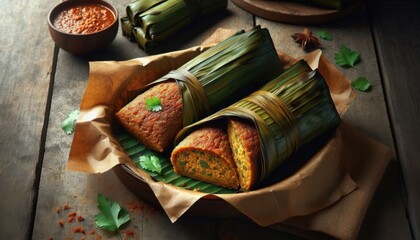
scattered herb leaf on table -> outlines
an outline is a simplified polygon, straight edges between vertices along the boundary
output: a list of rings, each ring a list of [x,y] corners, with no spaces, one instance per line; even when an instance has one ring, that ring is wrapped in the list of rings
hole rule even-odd
[[[317,35],[322,39],[330,41],[331,39],[332,41],[332,37],[327,31],[323,30],[319,30],[318,32],[317,30]]]
[[[69,135],[70,134],[74,132],[74,124],[77,119],[79,115],[79,110],[73,110],[68,116],[61,124],[61,128],[65,131],[65,133]]]
[[[351,83],[353,87],[354,88],[359,91],[365,92],[369,90],[370,88],[370,83],[368,79],[364,77],[359,77],[353,81]]]
[[[336,63],[340,66],[344,68],[354,68],[354,67],[360,60],[360,55],[358,52],[354,51],[349,48],[345,46],[342,46],[339,53],[336,53],[334,56]]]
[[[101,194],[98,194],[98,207],[101,212],[95,216],[95,222],[98,227],[108,230],[113,232],[117,230],[124,224],[130,221],[130,217],[129,213],[126,209],[121,207],[118,202],[113,202],[108,199]]]

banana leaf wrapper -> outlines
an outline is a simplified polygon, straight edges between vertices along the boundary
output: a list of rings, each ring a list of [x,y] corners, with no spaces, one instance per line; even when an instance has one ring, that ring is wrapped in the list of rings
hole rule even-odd
[[[126,10],[127,16],[120,19],[122,27],[123,35],[127,37],[132,41],[136,41],[140,47],[146,50],[155,47],[160,42],[173,35],[180,30],[184,28],[197,18],[205,16],[224,9],[227,7],[227,0],[151,0],[147,1],[139,0],[128,4]]]
[[[254,123],[259,135],[262,157],[259,163],[259,180],[257,184],[262,182],[284,161],[297,151],[300,147],[308,144],[319,137],[323,136],[329,131],[337,127],[341,121],[330,95],[328,87],[325,81],[321,75],[317,70],[311,70],[310,66],[303,60],[301,60],[295,64],[258,90],[247,97],[197,122],[182,129],[177,136],[175,142],[178,143],[193,130],[203,126],[213,121],[226,117],[237,117],[250,120]]]
[[[222,42],[212,47],[175,70],[147,85],[138,92],[137,95],[153,86],[169,81],[176,81],[182,96],[182,124],[172,136],[167,132],[164,131],[165,137],[155,136],[151,138],[161,139],[159,146],[153,148],[153,143],[148,142],[144,139],[138,139],[153,149],[159,151],[163,151],[168,147],[165,143],[172,143],[176,134],[182,127],[193,123],[221,109],[246,96],[266,83],[281,72],[282,66],[279,58],[275,49],[268,30],[257,27],[248,31],[240,31]],[[140,138],[141,134],[136,130],[136,126],[126,124],[127,130]],[[120,119],[124,126],[124,121],[129,123],[130,119]]]

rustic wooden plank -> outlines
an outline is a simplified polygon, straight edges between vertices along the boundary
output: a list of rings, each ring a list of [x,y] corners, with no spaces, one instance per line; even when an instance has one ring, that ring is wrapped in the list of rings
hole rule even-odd
[[[295,57],[301,56],[306,53],[295,44],[290,36],[294,33],[302,31],[304,27],[308,27],[315,35],[317,30],[325,30],[332,35],[333,41],[321,40],[323,53],[334,63],[334,54],[338,52],[342,44],[361,53],[361,62],[355,67],[358,69],[343,69],[337,66],[351,81],[362,75],[369,79],[372,85],[371,91],[367,93],[358,92],[355,100],[343,119],[375,139],[393,148],[393,141],[384,98],[380,75],[368,21],[365,11],[361,10],[348,18],[324,25],[315,25],[299,26],[277,23],[257,18],[256,23],[268,28],[272,35],[275,44],[277,48]],[[397,238],[410,239],[410,232],[405,214],[402,184],[399,171],[398,164],[393,160],[390,164],[368,210],[359,235],[359,239],[393,239]]]
[[[418,146],[420,141],[420,137],[418,134],[420,131],[419,120],[420,112],[419,98],[420,85],[418,79],[418,58],[420,54],[420,46],[418,39],[420,35],[418,30],[420,25],[420,3],[412,1],[388,1],[372,6],[372,20],[372,26],[376,44],[378,51],[379,63],[383,73],[384,88],[387,99],[392,126],[396,143],[397,154],[403,175],[407,193],[407,212],[411,225],[414,238],[419,240],[420,236],[420,193],[419,189],[420,177],[419,173],[420,171],[420,150]]]
[[[112,171],[101,175],[91,175],[66,171],[65,168],[73,136],[66,135],[60,127],[61,122],[65,119],[70,112],[78,108],[87,83],[89,72],[89,61],[102,60],[124,60],[144,56],[144,52],[125,38],[119,32],[117,37],[108,49],[102,53],[98,53],[88,57],[82,57],[74,56],[62,50],[59,50],[57,66],[55,75],[50,117],[46,141],[44,161],[41,178],[36,216],[34,226],[33,239],[47,239],[51,237],[58,239],[81,237],[81,233],[74,233],[72,228],[82,226],[87,233],[93,229],[95,233],[89,237],[93,238],[97,236],[112,237],[113,235],[95,228],[94,217],[99,211],[97,207],[97,196],[100,192],[112,200],[117,201],[128,209],[132,203],[136,206],[146,206],[141,202],[137,201],[136,197],[128,191]],[[68,215],[72,210],[86,219],[82,222],[67,222]],[[134,232],[136,236],[141,235],[142,229],[141,224],[133,228],[124,229]],[[141,218],[145,211],[138,209],[134,214],[136,219]],[[115,4],[121,14],[125,6],[123,2]],[[68,210],[62,209],[66,203],[72,208]],[[57,223],[61,220],[64,224],[63,228]],[[61,212],[56,213],[57,207]],[[130,46],[125,48],[120,46]]]
[[[48,12],[49,1],[26,1],[17,2],[5,1],[0,1],[1,8],[0,15],[1,20],[0,30],[0,108],[2,112],[0,116],[0,193],[1,197],[0,204],[0,239],[29,239],[32,225],[33,204],[36,197],[36,187],[39,176],[38,171],[39,158],[43,153],[42,144],[44,121],[50,78],[53,53],[53,46],[46,29],[46,16]]]

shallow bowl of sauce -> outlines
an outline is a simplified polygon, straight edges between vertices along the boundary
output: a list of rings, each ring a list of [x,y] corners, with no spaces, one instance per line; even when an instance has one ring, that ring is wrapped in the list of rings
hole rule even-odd
[[[70,0],[59,3],[51,10],[48,16],[48,23],[50,35],[58,47],[66,51],[76,55],[85,55],[96,52],[105,48],[112,43],[115,38],[118,31],[118,13],[117,9],[107,2],[102,0]]]

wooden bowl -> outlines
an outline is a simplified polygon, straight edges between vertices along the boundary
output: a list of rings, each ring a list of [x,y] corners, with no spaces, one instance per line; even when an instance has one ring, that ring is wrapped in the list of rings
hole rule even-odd
[[[334,21],[347,16],[353,13],[362,7],[365,0],[356,0],[344,8],[339,10],[316,6],[303,3],[295,0],[273,1],[242,0],[241,0],[233,0],[231,1],[243,9],[257,16],[273,21],[294,24],[306,25],[323,24]]]
[[[58,47],[70,53],[77,55],[86,55],[97,51],[103,49],[112,43],[115,38],[118,31],[119,24],[118,17],[118,10],[108,2],[101,0],[68,0],[58,4],[48,13],[48,23],[50,35]],[[114,21],[107,27],[101,30],[92,33],[82,34],[67,33],[61,30],[54,25],[54,21],[62,11],[64,11],[77,6],[84,5],[87,4],[98,4],[110,10],[114,16]]]

